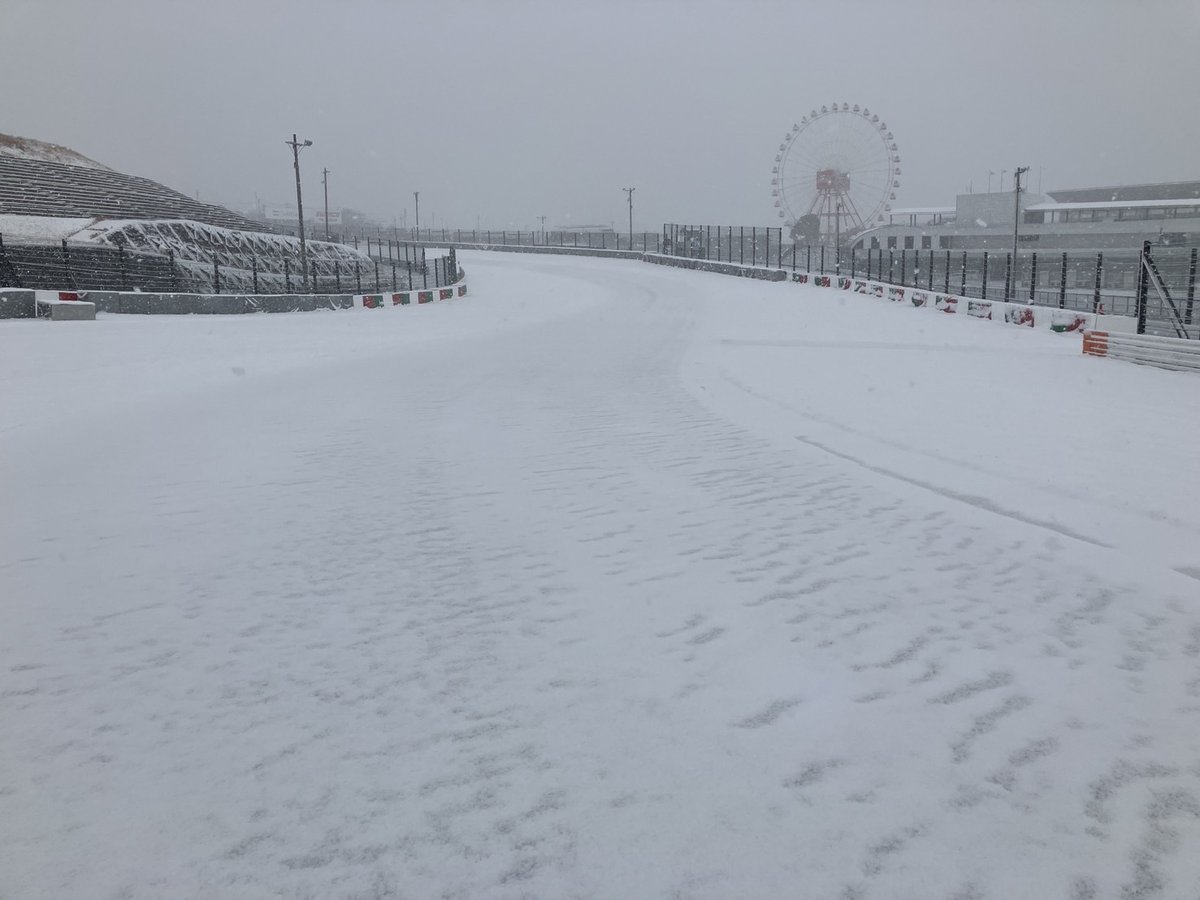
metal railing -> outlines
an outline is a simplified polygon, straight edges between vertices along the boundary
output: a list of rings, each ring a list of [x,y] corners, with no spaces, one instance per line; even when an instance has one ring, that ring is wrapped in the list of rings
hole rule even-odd
[[[457,279],[457,259],[453,249],[445,256],[428,255],[423,247],[391,241],[374,242],[361,259],[310,257],[307,284],[298,261],[285,255],[222,254],[215,251],[196,254],[204,258],[183,258],[172,252],[162,253],[87,243],[7,243],[0,234],[0,286],[57,290],[94,290],[195,293],[294,294],[338,294],[435,288],[450,285]]]
[[[1139,290],[1144,269],[1141,250],[1037,252],[1008,252],[894,248],[842,249],[841,253],[826,245],[792,245],[782,254],[786,268],[820,274],[863,277],[886,283],[983,299],[1139,317]],[[1142,314],[1144,332],[1200,338],[1200,311],[1197,307],[1197,248],[1154,246],[1148,249],[1158,280],[1149,282]]]
[[[383,229],[384,234],[395,234],[405,241],[438,244],[448,246],[469,244],[495,246],[563,248],[644,252],[660,252],[660,235],[655,232],[623,232],[608,231],[534,230],[530,231],[510,230],[439,228],[402,229]],[[356,247],[370,240],[370,236],[352,236],[346,241]]]
[[[784,251],[781,228],[775,227],[703,225],[684,225],[669,223],[663,226],[662,254],[737,264],[783,267]]]

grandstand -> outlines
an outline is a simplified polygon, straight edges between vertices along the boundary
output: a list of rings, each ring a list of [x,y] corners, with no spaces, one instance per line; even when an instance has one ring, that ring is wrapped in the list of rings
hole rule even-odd
[[[134,219],[183,219],[236,230],[263,231],[263,225],[218,206],[203,203],[148,179],[119,173],[64,147],[0,134],[0,215]]]
[[[301,286],[301,245],[296,238],[271,232],[267,226],[226,209],[197,200],[145,178],[123,174],[61,145],[0,134],[0,283],[16,287],[92,289],[290,291]],[[342,283],[371,284],[376,265],[369,255],[342,244],[308,241],[307,254],[314,285],[332,289]]]

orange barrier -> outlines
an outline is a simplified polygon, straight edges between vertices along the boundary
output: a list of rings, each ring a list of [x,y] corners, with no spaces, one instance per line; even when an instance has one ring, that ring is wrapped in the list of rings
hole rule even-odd
[[[1108,332],[1085,331],[1083,335],[1083,347],[1082,352],[1087,355],[1099,356],[1103,357],[1108,355]]]

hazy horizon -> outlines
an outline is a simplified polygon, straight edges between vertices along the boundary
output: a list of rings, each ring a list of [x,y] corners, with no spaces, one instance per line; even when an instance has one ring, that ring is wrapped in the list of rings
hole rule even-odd
[[[635,186],[634,227],[654,231],[666,220],[779,225],[769,193],[772,161],[781,137],[811,109],[835,102],[866,105],[886,119],[904,159],[896,206],[951,205],[956,193],[986,190],[989,173],[1029,165],[1031,189],[1199,179],[1200,117],[1172,109],[1200,79],[1200,5],[1188,2],[926,3],[905,6],[866,1],[824,5],[773,2],[441,3],[209,2],[3,0],[0,27],[18,39],[6,48],[9,87],[0,103],[0,131],[66,145],[109,166],[233,208],[295,202],[289,139],[293,131],[314,144],[301,156],[306,198],[320,196],[322,167],[330,168],[330,206],[354,207],[382,221],[412,217],[412,191],[421,191],[422,225],[509,228],[586,224],[627,222],[624,187]]]

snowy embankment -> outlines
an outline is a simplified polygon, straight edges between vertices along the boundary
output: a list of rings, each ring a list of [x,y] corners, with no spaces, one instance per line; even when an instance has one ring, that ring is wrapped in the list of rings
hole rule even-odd
[[[1082,357],[1078,338],[932,315],[849,293],[663,269],[634,262],[463,253],[472,296],[429,306],[261,317],[103,317],[85,326],[0,322],[0,722],[0,895],[27,898],[75,896],[1048,898],[1196,896],[1200,885],[1200,665],[1200,408],[1195,377]]]

